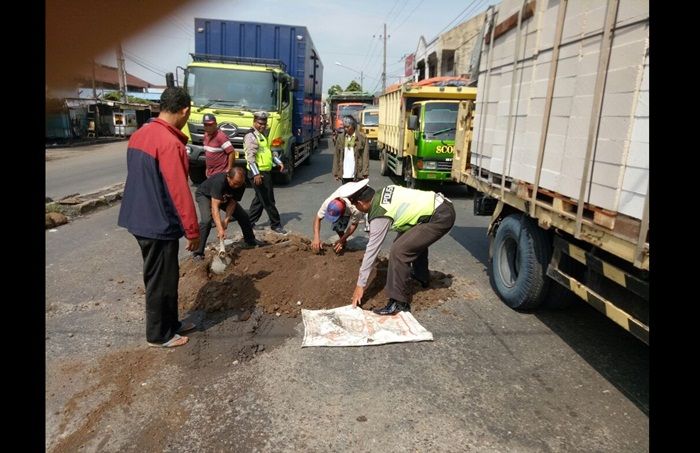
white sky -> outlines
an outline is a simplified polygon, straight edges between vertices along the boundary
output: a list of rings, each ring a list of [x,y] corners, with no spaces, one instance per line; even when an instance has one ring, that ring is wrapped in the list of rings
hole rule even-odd
[[[441,33],[485,10],[488,5],[498,3],[498,0],[357,0],[349,1],[327,0],[266,0],[248,1],[226,0],[196,0],[179,9],[164,13],[163,19],[142,33],[122,41],[128,72],[153,84],[165,85],[164,72],[174,72],[177,66],[185,66],[191,61],[189,53],[194,51],[194,17],[287,24],[306,26],[324,65],[323,84],[324,96],[330,86],[337,84],[344,88],[353,80],[360,82],[360,70],[364,76],[364,90],[371,92],[381,89],[383,23],[387,23],[387,85],[395,82],[405,72],[402,57],[415,51],[421,34],[429,41]],[[116,67],[115,52],[108,52],[96,60]],[[336,60],[348,68],[335,65]]]

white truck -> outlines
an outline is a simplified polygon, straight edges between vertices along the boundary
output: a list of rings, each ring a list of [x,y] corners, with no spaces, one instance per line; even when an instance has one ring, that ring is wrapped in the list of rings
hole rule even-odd
[[[570,294],[561,289],[565,287],[647,344],[649,340],[649,87],[649,0],[526,1],[506,0],[488,10],[482,34],[478,65],[478,91],[476,102],[460,103],[452,177],[475,188],[474,211],[476,215],[492,215],[488,231],[490,241],[489,272],[492,286],[504,303],[517,310],[530,311],[546,301],[555,303]]]

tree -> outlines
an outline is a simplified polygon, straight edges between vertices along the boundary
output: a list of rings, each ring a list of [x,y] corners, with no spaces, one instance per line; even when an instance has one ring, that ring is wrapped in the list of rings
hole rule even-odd
[[[328,95],[331,96],[332,96],[340,92],[342,92],[342,87],[336,84],[336,85],[331,86],[328,90]]]
[[[357,82],[354,80],[353,79],[347,87],[345,91],[352,92],[360,92],[362,91],[361,87],[358,82]]]

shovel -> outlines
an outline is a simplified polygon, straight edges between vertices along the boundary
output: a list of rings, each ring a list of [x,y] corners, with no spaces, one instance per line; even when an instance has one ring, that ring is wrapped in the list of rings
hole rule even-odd
[[[217,253],[214,257],[211,264],[211,269],[213,273],[218,274],[223,274],[228,266],[231,262],[231,257],[227,255],[225,248],[225,244],[223,239],[220,239],[218,248],[217,249]]]

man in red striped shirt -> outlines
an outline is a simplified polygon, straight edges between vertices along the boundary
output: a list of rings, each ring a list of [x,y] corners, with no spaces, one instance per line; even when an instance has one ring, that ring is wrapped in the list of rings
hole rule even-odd
[[[225,133],[218,129],[216,117],[212,114],[207,113],[203,117],[203,121],[205,133],[203,142],[206,160],[206,177],[208,178],[219,173],[227,173],[233,165],[235,161],[236,155],[234,148]]]

